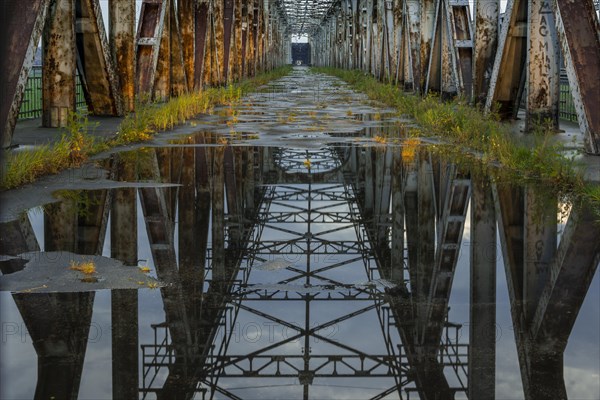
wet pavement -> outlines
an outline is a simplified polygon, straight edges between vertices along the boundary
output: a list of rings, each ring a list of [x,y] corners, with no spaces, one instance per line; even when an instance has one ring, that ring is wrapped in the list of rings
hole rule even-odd
[[[102,155],[85,168],[48,178],[28,188],[3,193],[0,244],[2,339],[0,358],[0,399],[44,398],[119,399],[146,398],[289,399],[445,399],[600,398],[600,282],[596,272],[600,257],[600,226],[590,206],[538,182],[518,183],[445,149],[434,141],[407,137],[411,122],[349,90],[341,81],[296,68],[292,74],[245,98],[239,106],[216,108],[213,116],[201,116],[173,132],[158,135],[152,142]],[[89,275],[71,267],[91,260],[98,268]]]

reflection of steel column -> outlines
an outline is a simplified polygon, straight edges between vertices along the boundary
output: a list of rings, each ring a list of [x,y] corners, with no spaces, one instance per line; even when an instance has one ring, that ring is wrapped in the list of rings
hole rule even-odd
[[[528,55],[528,80],[527,117],[526,121],[528,129],[532,129],[549,119],[552,127],[558,127],[559,89],[559,48],[552,7],[550,0],[529,0],[528,14],[529,28]]]
[[[545,199],[543,195],[537,194],[533,188],[526,188],[525,193],[524,255],[523,295],[525,320],[529,322],[533,317],[546,282],[549,276],[549,267],[556,253],[557,239],[557,202],[556,198]]]
[[[113,398],[118,399],[138,399],[138,294],[136,289],[127,289],[125,290],[111,290],[112,352],[112,376]]]
[[[212,181],[212,202],[213,206],[212,211],[212,279],[215,281],[222,281],[226,279],[225,260],[225,252],[224,201],[224,158],[225,146],[214,147],[212,164],[213,168]]]
[[[136,192],[136,188],[122,188],[113,190],[113,195],[111,207],[111,257],[115,258],[122,261],[127,265],[137,265],[137,228],[137,213]],[[135,176],[131,173],[133,168],[119,159],[117,169],[117,180],[130,181],[135,181]]]
[[[77,241],[77,212],[75,200],[64,200],[59,203],[51,204],[45,207],[44,212],[44,229],[45,251],[68,251],[76,253]]]
[[[94,292],[83,292],[81,293],[42,293],[14,294],[13,297],[29,333],[38,358],[37,369],[37,381],[35,393],[35,399],[76,399],[78,396],[90,328],[93,308]]]
[[[404,262],[404,218],[405,214],[403,194],[402,164],[402,160],[399,154],[396,152],[393,162],[392,185],[392,228],[391,251],[391,281],[395,283],[400,281],[404,278],[403,274]]]
[[[430,160],[428,155],[421,155],[419,163],[417,176],[418,182],[417,191],[418,217],[417,262],[417,269],[418,301],[421,302],[428,298],[432,289],[430,288],[435,259],[435,224],[436,220],[435,215],[433,172]]]
[[[75,9],[74,0],[57,0],[51,6],[43,37],[43,44],[44,54],[42,79],[43,85],[43,127],[61,127],[66,126],[69,111],[75,111],[75,78],[76,64],[74,18]]]
[[[479,176],[473,176],[472,180],[470,269],[471,277],[469,340],[469,399],[495,399],[495,374],[496,284],[496,224],[494,206],[490,184],[488,180]]]
[[[138,297],[137,290],[111,290],[112,348],[112,370],[113,398],[138,398]],[[137,238],[137,197],[135,188],[122,188],[113,190],[111,209],[111,257],[135,268],[138,259]],[[133,166],[117,159],[117,180],[134,181],[135,177]]]

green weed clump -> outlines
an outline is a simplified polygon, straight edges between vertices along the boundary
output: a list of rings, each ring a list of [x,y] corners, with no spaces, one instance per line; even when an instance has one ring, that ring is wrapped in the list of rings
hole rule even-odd
[[[5,189],[13,188],[34,181],[38,176],[54,174],[68,168],[80,166],[90,155],[95,153],[103,148],[88,132],[96,126],[88,121],[87,113],[71,112],[68,117],[67,126],[62,130],[61,139],[57,142],[38,147],[33,150],[18,151],[9,153],[2,166],[0,188]]]
[[[366,94],[369,98],[395,108],[402,115],[414,119],[420,127],[417,133],[424,136],[438,136],[450,143],[472,149],[481,154],[481,158],[487,163],[498,163],[513,173],[524,177],[550,181],[554,183],[563,183],[574,184],[580,179],[573,166],[573,160],[563,156],[563,147],[551,140],[551,130],[540,127],[533,135],[533,143],[522,143],[514,139],[509,126],[500,122],[498,117],[493,113],[487,116],[464,100],[459,98],[452,101],[441,101],[437,95],[429,95],[423,98],[405,93],[399,86],[380,82],[374,77],[357,70],[344,70],[333,68],[312,68],[313,72],[322,73],[335,76],[349,83],[352,88]]]
[[[291,66],[285,66],[224,87],[208,88],[201,91],[181,95],[164,103],[138,102],[135,113],[127,115],[122,122],[116,136],[105,141],[98,140],[89,134],[95,126],[89,121],[86,113],[72,113],[59,141],[29,150],[8,152],[0,167],[0,190],[11,189],[34,181],[41,176],[57,173],[68,168],[78,167],[91,156],[117,146],[150,140],[154,134],[174,128],[176,125],[184,123],[198,114],[210,112],[216,106],[237,104],[246,93],[253,91],[272,80],[280,78],[291,72]]]

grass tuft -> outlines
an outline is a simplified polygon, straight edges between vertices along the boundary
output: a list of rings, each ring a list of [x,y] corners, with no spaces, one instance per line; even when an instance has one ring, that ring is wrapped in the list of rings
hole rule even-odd
[[[188,121],[199,114],[211,113],[215,106],[238,104],[243,96],[249,92],[256,90],[270,81],[285,76],[291,72],[291,66],[285,66],[224,87],[207,88],[201,91],[185,94],[163,103],[138,102],[135,113],[127,115],[122,122],[115,136],[105,141],[98,140],[89,133],[96,126],[89,121],[86,113],[71,113],[61,138],[58,142],[38,147],[32,150],[16,151],[7,152],[0,171],[0,190],[12,189],[34,181],[41,176],[55,174],[66,169],[81,166],[89,157],[117,146],[151,140],[156,133],[168,130]]]

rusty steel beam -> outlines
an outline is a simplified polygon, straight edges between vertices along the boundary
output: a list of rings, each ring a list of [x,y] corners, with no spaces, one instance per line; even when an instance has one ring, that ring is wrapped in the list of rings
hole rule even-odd
[[[195,11],[195,16],[194,59],[194,76],[193,81],[195,90],[200,90],[203,86],[205,82],[204,77],[205,67],[207,35],[209,24],[209,15],[208,17],[209,8],[208,4],[204,2],[196,4]]]
[[[142,3],[140,16],[136,38],[136,94],[144,100],[148,100],[154,91],[155,76],[158,64],[159,52],[161,45],[163,34],[163,29],[167,12],[168,0],[144,0]]]
[[[421,91],[425,91],[426,79],[428,72],[431,54],[431,50],[436,21],[436,4],[435,0],[422,0],[421,5],[420,41],[420,80],[418,83]]]
[[[165,10],[163,25],[158,28],[161,33],[156,51],[158,51],[158,55],[153,87],[151,94],[153,100],[162,101],[166,101],[170,96],[170,92],[172,81],[171,55],[172,53],[171,29],[173,8],[172,7],[173,0],[162,0]]]
[[[28,7],[23,7],[20,2],[8,1],[2,3],[0,14],[0,54],[4,55],[0,58],[0,74],[3,78],[3,86],[0,92],[0,144],[4,149],[10,146],[20,107],[27,81],[32,65],[37,45],[41,36],[51,0],[33,0],[28,2]]]
[[[471,23],[469,4],[463,0],[451,0],[449,9],[450,15],[451,36],[452,66],[456,78],[458,94],[465,96],[470,96],[472,91],[472,75],[473,49]]]
[[[227,78],[225,64],[225,12],[225,1],[233,1],[231,0],[213,0],[212,3],[212,36],[212,55],[213,63],[210,65],[214,72],[212,84],[215,85],[219,85],[225,82]]]
[[[177,15],[179,23],[183,61],[185,68],[188,86],[186,87],[189,91],[193,90],[195,86],[195,50],[196,12],[197,2],[193,0],[177,0]]]
[[[527,14],[528,6],[526,0],[509,0],[504,15],[504,20],[500,34],[498,48],[490,81],[490,85],[485,107],[486,113],[496,108],[500,115],[505,118],[515,116],[519,105],[521,88],[526,67],[527,49]]]
[[[243,71],[244,56],[243,37],[244,33],[243,28],[243,0],[235,0],[234,12],[232,48],[231,53],[232,57],[231,61],[233,64],[229,75],[230,81],[239,81],[243,76],[242,69]]]
[[[133,112],[135,108],[135,67],[136,63],[135,40],[135,0],[110,0],[109,5],[109,43],[112,60],[118,79],[123,112]]]
[[[118,82],[110,52],[99,2],[98,0],[78,0],[75,18],[75,30],[79,73],[88,109],[92,113],[96,115],[111,116],[122,115],[123,109]]]
[[[556,0],[555,18],[566,69],[580,128],[586,139],[586,148],[589,153],[600,154],[600,114],[597,109],[600,102],[600,82],[598,78],[600,74],[600,28],[598,20],[594,15],[595,9],[592,0],[583,0],[575,2],[564,0]]]
[[[484,105],[489,89],[493,66],[498,46],[499,15],[500,5],[500,0],[476,0],[475,9],[475,19],[474,24],[475,30],[474,39],[473,62],[473,75],[472,98],[475,103]]]
[[[420,42],[420,31],[421,15],[420,2],[417,0],[405,0],[405,11],[407,18],[405,21],[405,28],[407,32],[407,38],[408,40],[406,44],[410,57],[410,61],[406,62],[410,71],[410,81],[405,81],[405,89],[417,92],[419,91],[419,82],[421,82],[421,71]]]
[[[247,1],[242,1],[241,8],[241,52],[240,69],[240,73],[242,77],[246,77],[248,74],[250,59],[249,45],[250,29],[249,23],[251,16],[250,17],[251,12],[250,11],[251,3]]]
[[[187,92],[188,92],[188,77],[186,67],[184,60],[183,45],[178,15],[175,10],[174,0],[172,0],[171,3],[169,32],[170,48],[171,85],[169,95],[176,97]]]
[[[527,106],[526,130],[533,130],[538,126],[547,124],[556,129],[558,128],[559,104],[559,90],[560,86],[559,75],[559,66],[560,54],[552,7],[550,0],[529,0],[528,11],[528,49]]]
[[[75,0],[56,0],[50,7],[43,37],[43,59],[42,92],[43,107],[42,123],[44,127],[62,127],[66,126],[69,114],[75,110],[75,80],[76,62],[75,39]]]
[[[223,0],[223,9],[222,13],[223,19],[223,31],[222,35],[223,49],[223,62],[222,73],[223,81],[228,82],[231,80],[231,70],[230,66],[232,45],[232,41],[234,25],[234,18],[235,0]]]

